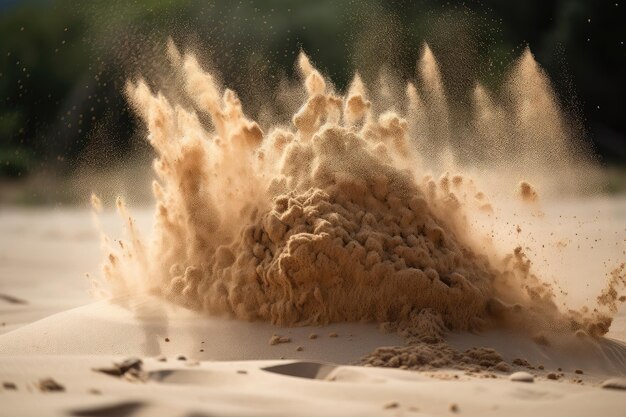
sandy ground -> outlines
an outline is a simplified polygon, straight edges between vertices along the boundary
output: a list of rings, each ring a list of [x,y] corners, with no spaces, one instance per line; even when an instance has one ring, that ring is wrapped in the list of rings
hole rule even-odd
[[[623,416],[626,405],[626,391],[600,387],[605,380],[626,377],[626,314],[621,310],[606,341],[575,340],[560,346],[541,346],[516,335],[498,331],[480,335],[451,334],[448,342],[459,349],[485,345],[496,348],[507,361],[524,357],[534,368],[516,367],[512,371],[527,371],[535,376],[534,383],[511,382],[507,373],[492,374],[456,371],[420,372],[352,366],[360,357],[380,346],[404,344],[396,335],[382,333],[372,324],[338,324],[326,327],[281,329],[265,323],[248,323],[196,314],[149,296],[95,301],[89,294],[89,281],[84,274],[97,274],[101,248],[88,209],[0,209],[0,416],[60,415],[69,416],[190,416],[397,415],[515,415]],[[119,377],[91,370],[111,366],[130,357],[140,357],[144,363]],[[617,231],[626,226],[626,201],[621,201],[610,218],[599,219]],[[102,219],[106,230],[115,236],[120,223],[114,213],[105,213]],[[146,227],[152,218],[149,210],[134,210],[140,227]],[[268,340],[275,334],[291,338],[289,343],[270,345]],[[48,391],[54,384],[39,384],[44,378],[51,378],[63,387],[63,391]],[[586,202],[576,209],[587,213],[599,204]],[[559,373],[559,380],[548,380],[548,372]],[[616,257],[625,248],[616,246]]]

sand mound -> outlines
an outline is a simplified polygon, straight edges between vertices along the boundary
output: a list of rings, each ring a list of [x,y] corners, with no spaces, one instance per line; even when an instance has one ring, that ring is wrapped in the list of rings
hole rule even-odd
[[[428,156],[445,168],[451,157],[442,142],[438,150],[425,145],[425,134],[448,140],[452,135],[447,117],[446,99],[435,59],[427,47],[421,62],[424,99],[413,84],[408,85],[406,98],[398,100],[406,115],[390,110],[376,111],[358,74],[346,95],[340,97],[302,53],[298,62],[306,94],[305,102],[291,120],[293,127],[270,127],[267,132],[244,115],[239,99],[232,90],[222,92],[212,75],[203,71],[192,54],[182,56],[172,44],[169,53],[191,102],[173,105],[160,93],[154,94],[142,79],[126,86],[130,101],[148,127],[148,139],[158,154],[154,166],[159,179],[153,184],[157,204],[154,240],[148,245],[136,232],[122,201],[117,206],[128,222],[129,237],[116,248],[110,247],[105,273],[114,293],[153,291],[186,306],[214,313],[227,313],[246,320],[260,319],[283,325],[319,324],[342,321],[367,321],[409,323],[426,308],[447,329],[478,330],[489,324],[506,323],[522,328],[580,330],[599,336],[607,331],[611,318],[602,310],[560,314],[553,291],[533,273],[521,247],[503,260],[475,248],[465,214],[474,195],[474,205],[489,213],[489,202],[470,179],[444,174],[438,182],[423,174],[423,157]],[[533,94],[543,96],[559,138],[563,138],[562,119],[543,76],[528,51],[519,63],[524,69],[513,84],[537,76]],[[603,304],[614,304],[619,294],[613,287],[623,284],[623,273],[603,295],[609,298]],[[522,196],[538,205],[536,190],[528,182],[521,182]],[[528,144],[516,154],[527,164],[536,150]],[[521,114],[526,122],[539,114]]]

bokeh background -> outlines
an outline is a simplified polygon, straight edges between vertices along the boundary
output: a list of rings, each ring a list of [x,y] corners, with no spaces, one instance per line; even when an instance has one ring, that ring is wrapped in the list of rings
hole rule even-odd
[[[528,46],[550,77],[566,112],[609,173],[605,191],[618,192],[626,189],[625,53],[624,4],[620,1],[567,0],[483,1],[395,0],[316,1],[278,0],[148,0],[144,1],[92,0],[0,0],[0,203],[23,204],[68,204],[87,200],[89,188],[121,188],[140,201],[143,197],[145,170],[137,170],[151,156],[122,93],[126,79],[141,74],[160,83],[167,82],[164,52],[168,36],[179,46],[196,52],[207,67],[215,69],[225,85],[239,92],[249,114],[254,117],[263,111],[262,103],[272,100],[277,86],[293,75],[295,58],[300,50],[307,51],[313,62],[343,90],[357,68],[366,80],[374,80],[382,66],[400,77],[411,78],[424,41],[428,43],[440,62],[446,88],[455,93],[454,105],[462,107],[476,79],[495,89],[514,59]]]

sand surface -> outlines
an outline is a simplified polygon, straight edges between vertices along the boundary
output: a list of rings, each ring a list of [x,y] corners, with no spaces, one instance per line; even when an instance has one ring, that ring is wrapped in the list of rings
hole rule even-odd
[[[192,312],[152,296],[93,301],[85,273],[97,274],[101,247],[88,210],[1,209],[0,214],[0,405],[0,416],[45,415],[100,416],[327,415],[515,415],[622,416],[626,405],[626,391],[600,388],[605,379],[626,377],[626,317],[623,310],[618,314],[606,341],[574,340],[561,346],[542,346],[512,333],[492,332],[483,334],[451,333],[447,342],[461,350],[478,345],[496,348],[508,362],[522,357],[533,367],[519,366],[506,373],[453,371],[422,372],[351,366],[375,347],[404,344],[397,335],[381,333],[374,324],[338,324],[321,327],[280,328],[261,322],[250,323]],[[117,377],[91,370],[112,365],[132,356],[143,359],[142,371],[134,377]],[[617,231],[626,224],[625,200],[618,201],[612,220]],[[509,381],[509,372],[524,371],[536,375],[533,383]],[[60,392],[42,392],[39,381],[50,377],[65,389]],[[106,212],[102,216],[103,227],[115,235],[117,215]],[[151,223],[149,211],[134,210],[140,228]],[[593,201],[576,206],[579,211],[590,211],[607,202]],[[290,338],[290,342],[270,345],[273,334]],[[546,378],[551,371],[560,374],[557,381]]]

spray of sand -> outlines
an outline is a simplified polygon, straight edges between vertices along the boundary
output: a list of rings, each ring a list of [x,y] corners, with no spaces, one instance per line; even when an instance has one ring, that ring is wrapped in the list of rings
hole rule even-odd
[[[210,73],[203,71],[193,54],[182,54],[170,43],[169,54],[189,101],[183,106],[150,89],[144,80],[129,81],[126,89],[130,102],[147,127],[147,139],[156,151],[154,193],[157,205],[152,239],[146,241],[138,233],[121,199],[117,207],[127,222],[128,237],[116,247],[108,243],[105,274],[114,294],[150,291],[191,308],[217,314],[226,313],[245,320],[266,320],[281,325],[305,325],[344,321],[373,321],[386,324],[410,338],[438,342],[444,329],[477,330],[502,324],[533,332],[544,329],[602,335],[607,331],[624,282],[623,270],[616,272],[594,308],[577,313],[560,311],[553,289],[541,280],[520,246],[506,256],[493,242],[487,244],[471,223],[473,214],[490,217],[494,207],[478,184],[500,184],[501,177],[515,178],[520,202],[541,213],[540,200],[534,179],[547,191],[546,172],[568,172],[582,164],[577,145],[569,139],[567,125],[546,77],[528,50],[514,66],[500,96],[476,85],[470,129],[454,132],[448,100],[435,57],[427,45],[417,65],[417,79],[407,85],[405,96],[395,97],[399,111],[378,108],[358,74],[342,96],[302,53],[297,60],[306,98],[288,126],[262,126],[247,117],[235,92],[221,87]],[[458,145],[460,136],[467,137],[465,145]],[[453,169],[467,174],[448,175]]]

